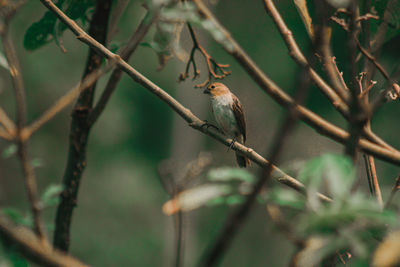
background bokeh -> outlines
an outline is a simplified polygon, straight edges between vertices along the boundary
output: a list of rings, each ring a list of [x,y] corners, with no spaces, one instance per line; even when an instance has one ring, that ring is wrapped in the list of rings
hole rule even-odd
[[[72,224],[71,254],[94,266],[171,266],[173,262],[174,236],[173,218],[163,215],[161,208],[169,197],[162,187],[157,174],[157,167],[164,159],[170,159],[178,172],[202,151],[210,151],[214,157],[213,166],[235,166],[234,154],[219,143],[192,129],[166,105],[125,75],[105,112],[93,129],[89,140],[87,166],[82,182]],[[67,31],[62,38],[68,52],[64,53],[53,42],[34,52],[28,52],[22,47],[25,30],[43,15],[45,8],[37,1],[29,1],[13,21],[11,31],[22,67],[28,100],[29,122],[35,118],[80,80],[85,65],[88,48]],[[295,91],[299,69],[289,56],[285,45],[260,1],[220,0],[213,8],[217,17],[237,41],[267,74],[289,94]],[[238,64],[203,32],[201,42],[217,61],[231,65],[232,75],[223,80],[240,99],[244,107],[248,124],[248,145],[265,156],[284,113],[282,108],[262,92]],[[294,249],[282,234],[271,224],[263,206],[258,205],[223,260],[223,266],[286,266]],[[30,143],[30,155],[43,163],[36,170],[41,193],[51,184],[60,184],[66,163],[71,106],[58,115],[33,136]],[[175,97],[199,117],[211,121],[209,100],[200,89],[194,89],[192,80],[177,83],[179,73],[184,71],[185,64],[173,58],[162,71],[157,71],[157,56],[150,48],[140,46],[130,61],[131,65]],[[194,266],[215,237],[232,207],[204,207],[185,215],[185,266]],[[342,152],[344,147],[322,136],[300,122],[286,144],[281,163],[285,166],[325,153]],[[15,157],[0,159],[0,208],[13,207],[25,213],[29,212],[20,165]],[[400,128],[398,103],[389,103],[382,108],[373,120],[372,129],[395,147],[400,147],[398,135]],[[112,42],[123,46],[146,12],[140,2],[132,0],[119,24],[119,32]],[[303,51],[309,51],[309,39],[292,1],[275,1]],[[342,127],[347,127],[346,123],[315,86],[311,88],[306,105],[325,118]],[[8,72],[0,68],[0,103],[14,119],[15,101]],[[398,168],[377,160],[377,171],[382,183],[383,197],[387,197]],[[346,71],[346,51],[345,36],[339,27],[334,27],[333,46],[339,67]],[[398,53],[389,43],[382,56],[382,62],[390,71],[398,59]],[[45,218],[51,235],[55,208],[45,210]],[[359,184],[367,190],[365,170],[360,157],[359,172]],[[185,28],[182,38],[183,46],[189,50],[192,44]],[[198,55],[197,60],[203,74],[198,83],[206,78],[203,59]],[[0,139],[0,151],[5,150],[10,144]],[[101,78],[97,88],[101,91],[108,76]],[[374,92],[384,87],[380,75]],[[257,175],[261,169],[253,165],[249,171]],[[153,29],[144,40],[152,40]]]

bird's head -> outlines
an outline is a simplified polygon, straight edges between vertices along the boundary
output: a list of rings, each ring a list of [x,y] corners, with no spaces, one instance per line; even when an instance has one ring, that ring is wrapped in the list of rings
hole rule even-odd
[[[208,94],[214,97],[230,93],[228,87],[221,83],[211,83],[203,92],[204,94]]]

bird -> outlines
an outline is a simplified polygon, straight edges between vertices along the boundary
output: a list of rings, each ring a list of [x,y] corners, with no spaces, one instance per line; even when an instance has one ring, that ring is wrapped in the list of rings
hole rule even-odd
[[[233,140],[232,145],[236,141],[244,145],[247,136],[245,118],[243,108],[239,100],[229,89],[226,85],[218,82],[213,82],[202,92],[211,96],[211,104],[214,117],[219,127],[225,135]],[[236,159],[239,167],[247,168],[250,164],[250,160],[236,151]]]

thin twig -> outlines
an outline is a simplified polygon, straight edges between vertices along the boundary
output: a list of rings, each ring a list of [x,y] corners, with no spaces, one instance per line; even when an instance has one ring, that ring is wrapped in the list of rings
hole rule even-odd
[[[381,192],[377,175],[376,171],[375,162],[374,158],[372,156],[364,154],[364,159],[366,167],[367,174],[369,185],[371,192],[372,195],[376,198],[378,203],[381,208],[383,208],[383,201]]]
[[[396,193],[396,192],[400,190],[400,175],[397,176],[399,177],[397,177],[394,185],[392,189],[389,197],[385,205],[385,209],[386,208],[390,207],[391,203],[393,200]]]
[[[389,81],[390,80],[390,76],[389,75],[382,65],[378,62],[374,56],[372,55],[364,48],[362,46],[358,39],[356,39],[356,42],[357,46],[361,52],[361,53],[365,55],[367,59],[371,61],[381,73],[384,77],[385,79]]]
[[[26,101],[25,90],[23,82],[23,79],[19,62],[14,45],[8,33],[8,25],[10,17],[2,23],[0,33],[2,41],[4,53],[7,59],[10,73],[16,97],[17,109],[16,137],[16,141],[18,148],[18,153],[17,153],[21,163],[25,179],[25,184],[31,210],[33,215],[34,229],[43,245],[47,245],[47,239],[45,230],[41,218],[41,205],[37,187],[36,178],[33,167],[31,164],[27,149],[27,143],[21,139],[21,133],[24,127],[26,122]]]
[[[40,239],[30,230],[24,227],[15,225],[10,219],[3,215],[0,215],[0,232],[3,243],[14,248],[25,257],[33,262],[42,266],[83,267],[87,267],[89,266],[72,257],[50,247],[43,245]]]
[[[193,42],[193,46],[190,55],[189,59],[186,66],[185,73],[181,73],[178,80],[183,81],[190,76],[189,71],[191,64],[193,67],[193,80],[200,76],[200,72],[197,68],[195,60],[195,54],[196,50],[200,51],[206,61],[208,70],[208,79],[204,82],[200,84],[195,85],[196,88],[206,87],[211,81],[212,78],[218,79],[222,79],[231,74],[231,71],[225,70],[231,66],[227,64],[222,64],[218,63],[215,59],[211,57],[200,43],[190,23],[186,23]],[[218,70],[221,74],[217,74]]]
[[[98,52],[108,59],[112,58],[116,60],[119,67],[133,79],[165,102],[194,128],[199,128],[203,125],[201,121],[175,99],[136,70],[118,56],[109,50],[85,33],[74,21],[69,18],[49,0],[40,0],[44,5],[56,14],[59,19],[66,25],[78,36],[78,39],[90,46],[95,47]],[[293,99],[267,77],[249,57],[244,52],[236,42],[230,38],[228,43],[220,42],[227,51],[235,57],[256,82],[282,106],[287,107],[293,104]],[[328,122],[301,105],[297,105],[295,108],[301,119],[320,133],[344,145],[349,135],[346,131]],[[358,145],[363,152],[374,155],[383,160],[396,164],[400,164],[400,152],[396,150],[389,150],[364,139],[361,139]],[[212,23],[216,23],[216,21],[206,7],[198,0],[194,0],[202,15],[212,19]],[[218,23],[218,29],[225,33],[224,36],[230,36],[228,32]]]
[[[23,140],[26,140],[41,127],[55,116],[61,111],[72,103],[79,95],[81,93],[91,87],[95,83],[115,65],[115,61],[110,64],[112,65],[108,65],[102,69],[98,69],[87,76],[73,88],[69,90],[67,94],[60,98],[37,119],[32,123],[24,128],[21,136]]]
[[[142,40],[158,17],[159,13],[158,11],[152,12],[149,11],[145,16],[136,30],[132,36],[129,40],[127,45],[125,46],[120,54],[120,56],[123,60],[128,61],[131,56],[136,50]],[[88,122],[91,127],[95,123],[102,113],[121,79],[123,72],[120,68],[113,71],[113,72],[107,83],[107,84],[99,100],[93,109],[89,116]]]
[[[289,54],[294,60],[298,64],[303,67],[307,69],[310,76],[315,85],[325,94],[336,109],[346,117],[348,113],[348,107],[346,103],[348,101],[349,97],[348,93],[342,88],[334,88],[338,91],[333,90],[310,66],[307,60],[301,51],[296,42],[291,31],[289,29],[274,4],[272,0],[263,0],[266,11],[271,16],[288,48]]]
[[[276,101],[283,106],[287,107],[293,104],[293,99],[280,88],[270,79],[263,72],[231,36],[231,35],[216,19],[207,7],[199,0],[193,0],[194,4],[197,6],[199,14],[205,19],[212,23],[225,39],[215,39],[226,51],[234,57],[260,87]],[[344,144],[349,137],[348,133],[328,122],[316,114],[301,105],[297,105],[296,110],[300,119],[323,135],[327,136],[336,141]],[[358,145],[360,149],[381,159],[390,160],[400,157],[400,152],[396,150],[389,150],[364,139],[360,139]],[[385,155],[390,153],[391,157],[383,156],[382,151]],[[399,164],[400,162],[394,161],[390,161],[395,164]]]

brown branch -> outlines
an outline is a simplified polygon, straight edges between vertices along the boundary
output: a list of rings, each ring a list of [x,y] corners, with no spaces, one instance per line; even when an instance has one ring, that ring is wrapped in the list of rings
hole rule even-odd
[[[2,22],[0,34],[2,41],[4,53],[7,59],[10,73],[15,93],[17,105],[16,115],[17,113],[17,122],[15,135],[18,148],[18,154],[22,167],[25,179],[25,185],[32,214],[33,214],[34,228],[35,231],[44,246],[47,244],[47,239],[45,230],[41,218],[41,205],[38,193],[36,178],[33,167],[31,164],[27,149],[27,143],[22,140],[21,135],[22,130],[26,122],[26,101],[25,90],[23,82],[23,79],[19,62],[14,45],[8,33],[9,27],[9,21],[16,10],[14,10],[5,21]]]
[[[131,56],[136,50],[140,43],[143,39],[155,21],[158,17],[159,13],[157,10],[153,12],[148,12],[145,16],[136,30],[132,36],[129,40],[127,45],[125,46],[120,54],[120,56],[123,60],[128,61]],[[107,83],[107,84],[99,100],[93,109],[89,116],[89,125],[91,126],[95,123],[102,113],[121,79],[123,72],[120,68],[113,71],[113,72]]]
[[[13,223],[5,215],[0,215],[0,232],[2,240],[4,243],[8,244],[16,249],[26,258],[33,262],[42,266],[85,267],[89,266],[76,259],[59,251],[49,247],[50,246],[44,246],[34,233],[27,228],[20,226],[18,226]]]
[[[372,62],[381,73],[384,77],[386,80],[390,80],[390,76],[389,75],[382,65],[378,62],[374,56],[370,54],[367,50],[363,48],[358,39],[356,39],[356,42],[357,46],[361,52],[361,53],[365,55],[366,58]]]
[[[15,136],[10,135],[4,128],[0,127],[0,138],[2,138],[6,140],[11,141],[15,139]]]
[[[64,251],[68,251],[70,242],[70,234],[73,212],[77,202],[77,197],[81,179],[86,165],[86,151],[90,130],[89,117],[92,107],[96,85],[95,82],[85,90],[81,92],[72,112],[72,117],[69,144],[69,150],[66,168],[64,173],[63,182],[64,189],[61,195],[61,199],[56,212],[54,236],[53,243],[56,248]],[[108,20],[110,15],[112,0],[98,0],[96,4],[95,10],[91,19],[89,32],[92,40],[98,39],[100,43],[105,44],[107,38]],[[101,65],[103,58],[92,46],[89,51],[87,61],[82,80],[83,80],[98,69]]]
[[[364,159],[366,167],[367,175],[371,193],[377,200],[378,203],[381,208],[383,208],[383,201],[381,192],[377,175],[376,171],[375,162],[374,158],[372,156],[364,154]]]
[[[218,79],[222,79],[231,74],[231,71],[224,70],[231,66],[227,64],[221,64],[219,63],[207,53],[203,46],[201,46],[195,33],[190,23],[186,23],[193,42],[193,46],[190,55],[189,59],[186,66],[185,73],[181,73],[178,80],[183,81],[190,76],[189,71],[191,64],[193,67],[193,81],[200,76],[200,70],[197,69],[197,66],[194,58],[196,50],[199,50],[203,56],[207,64],[208,72],[208,79],[204,82],[200,84],[195,85],[196,88],[206,87],[211,81],[212,78]],[[221,74],[217,74],[218,70]]]
[[[26,140],[30,138],[32,134],[36,132],[42,126],[49,121],[61,111],[68,106],[85,90],[86,90],[95,84],[97,81],[99,79],[111,69],[113,68],[115,62],[112,62],[111,64],[102,69],[98,69],[94,71],[87,76],[78,84],[71,89],[63,96],[59,99],[38,118],[32,123],[24,128],[21,134],[22,140]]]
[[[293,104],[293,99],[288,95],[263,73],[263,72],[255,63],[243,50],[236,41],[232,38],[230,33],[218,22],[206,6],[199,0],[193,0],[198,9],[199,14],[205,19],[214,24],[224,38],[222,39],[215,39],[225,50],[235,58],[255,82],[268,94],[277,102],[284,107],[287,107]],[[340,143],[345,144],[349,136],[348,132],[330,123],[311,111],[300,105],[296,105],[296,111],[299,115],[299,118],[318,132]],[[389,150],[364,139],[360,139],[358,145],[362,151],[375,156],[386,161],[396,164],[400,164],[400,152],[396,150]]]
[[[337,87],[336,92],[313,70],[305,57],[298,46],[294,38],[292,33],[287,26],[284,21],[279,12],[275,6],[272,0],[263,0],[265,8],[267,12],[271,17],[276,25],[289,50],[289,54],[294,60],[298,64],[303,67],[307,69],[312,80],[317,87],[325,94],[336,109],[346,117],[348,113],[348,108],[346,102],[348,101],[349,97],[348,93],[341,87]]]
[[[237,142],[232,143],[232,139],[227,138],[221,133],[215,129],[204,127],[205,122],[196,117],[193,113],[165,91],[144,76],[116,55],[107,49],[88,35],[72,20],[67,17],[61,10],[57,8],[52,1],[48,0],[40,0],[46,7],[57,15],[63,23],[73,30],[73,32],[78,34],[79,40],[93,47],[106,58],[117,60],[117,64],[135,81],[140,84],[163,101],[189,124],[189,126],[213,138],[236,151],[238,151],[263,168],[267,167],[269,164],[268,160],[267,160],[253,150]],[[273,165],[273,170],[277,177],[278,182],[286,185],[300,192],[305,192],[304,185],[297,180],[285,173],[277,167]],[[319,193],[318,196],[321,200],[327,201],[331,201],[331,199]],[[371,144],[383,152],[383,149],[375,145]],[[369,147],[369,142],[365,144]],[[400,154],[399,156],[399,163],[400,161]]]
[[[358,2],[352,1],[349,7],[350,15],[347,45],[348,49],[348,61],[350,65],[349,71],[349,75],[350,82],[348,83],[351,96],[349,123],[349,131],[350,135],[346,144],[345,151],[348,156],[352,158],[355,163],[357,161],[358,151],[358,143],[361,137],[363,130],[367,124],[369,117],[367,110],[367,106],[364,101],[361,101],[359,97],[360,91],[358,87],[357,74],[358,76],[357,59],[357,42],[360,29],[357,19],[359,17]]]

